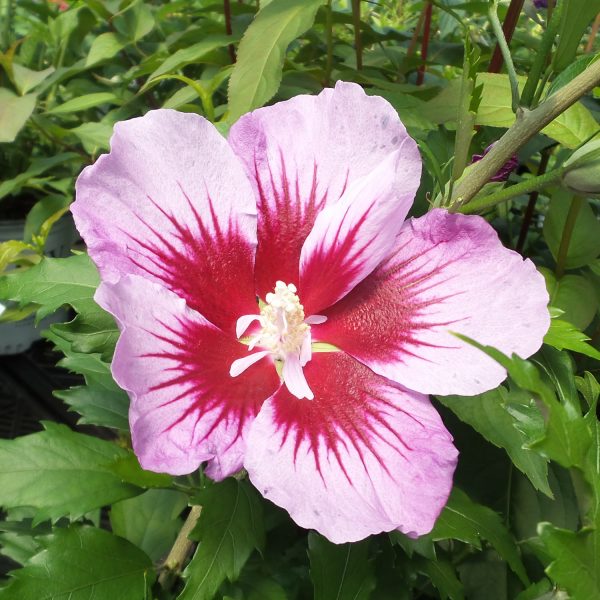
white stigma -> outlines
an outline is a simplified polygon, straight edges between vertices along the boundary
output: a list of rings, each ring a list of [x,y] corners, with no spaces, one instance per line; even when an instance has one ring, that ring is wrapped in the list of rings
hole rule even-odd
[[[262,329],[249,339],[249,350],[259,347],[261,351],[251,356],[233,361],[230,371],[231,376],[237,376],[252,364],[269,354],[275,359],[283,363],[281,375],[290,393],[299,398],[313,399],[314,395],[308,385],[302,369],[310,360],[312,355],[311,344],[310,323],[317,324],[326,321],[326,316],[314,315],[305,320],[304,309],[297,294],[296,285],[277,281],[273,292],[267,294],[260,315],[244,315],[238,319],[236,331],[240,338],[253,321],[259,321]]]

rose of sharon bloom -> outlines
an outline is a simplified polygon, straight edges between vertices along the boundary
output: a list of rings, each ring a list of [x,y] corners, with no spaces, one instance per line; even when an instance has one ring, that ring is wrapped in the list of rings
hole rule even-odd
[[[242,116],[225,140],[209,122],[199,116],[161,109],[116,125],[110,152],[80,174],[73,215],[103,278],[95,299],[116,318],[121,331],[113,363],[114,378],[131,396],[130,421],[134,449],[144,469],[175,474],[191,473],[204,462],[207,475],[218,481],[245,467],[253,484],[267,498],[285,509],[300,526],[316,529],[335,543],[360,540],[371,534],[398,529],[413,536],[428,533],[449,496],[457,455],[452,439],[426,394],[477,394],[497,386],[507,375],[497,363],[450,332],[457,332],[525,358],[537,350],[549,325],[546,285],[531,262],[502,247],[494,230],[481,218],[436,211],[403,223],[420,181],[421,162],[417,148],[392,107],[380,97],[368,97],[356,84],[341,83],[315,96],[301,96]]]

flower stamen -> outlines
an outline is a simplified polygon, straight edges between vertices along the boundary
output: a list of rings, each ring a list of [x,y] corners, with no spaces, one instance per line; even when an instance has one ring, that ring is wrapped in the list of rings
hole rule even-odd
[[[314,395],[308,385],[302,369],[312,358],[310,325],[324,323],[327,317],[315,314],[305,319],[304,309],[297,294],[296,285],[277,281],[273,292],[267,294],[259,315],[243,315],[237,320],[236,333],[239,339],[255,320],[261,324],[260,331],[248,339],[249,351],[258,346],[262,350],[256,353],[256,360],[240,359],[233,362],[230,369],[230,376],[237,376],[252,364],[268,354],[274,359],[282,363],[281,375],[290,393],[299,398],[313,399]]]

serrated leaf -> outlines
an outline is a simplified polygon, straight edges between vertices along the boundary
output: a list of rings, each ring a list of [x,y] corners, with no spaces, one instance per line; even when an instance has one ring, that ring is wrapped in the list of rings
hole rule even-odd
[[[46,519],[56,519],[63,516],[79,517],[89,511],[141,493],[141,488],[124,482],[111,469],[117,460],[126,458],[130,453],[112,443],[72,431],[65,426],[52,423],[45,423],[46,430],[12,440],[0,440],[0,507],[32,507],[37,509],[36,521],[40,522]]]
[[[310,571],[314,589],[314,600],[369,600],[376,583],[373,563],[368,559],[369,549],[369,540],[356,543],[349,543],[336,545],[314,532],[309,532],[308,547],[310,562]]]
[[[541,523],[539,527],[539,535],[546,548],[553,558],[552,562],[546,570],[547,574],[559,585],[568,591],[572,600],[588,600],[592,598],[600,598],[600,540],[598,531],[574,532],[557,528],[549,523]]]
[[[509,565],[525,585],[530,584],[516,543],[502,522],[498,514],[485,506],[475,503],[463,492],[455,487],[452,492],[447,504],[437,521],[431,534],[434,540],[457,539],[480,548],[480,539],[485,539],[495,548],[498,553]]]
[[[527,436],[517,428],[518,422],[508,409],[511,403],[518,404],[522,403],[518,396],[512,394],[505,387],[500,387],[483,394],[470,397],[449,396],[445,397],[438,397],[439,401],[451,410],[463,421],[471,426],[490,442],[499,447],[504,448],[517,468],[521,470],[530,480],[534,487],[550,497],[551,493],[547,478],[547,461],[538,454],[531,450],[524,447],[528,441]],[[528,408],[537,409],[534,403],[529,403]]]
[[[37,265],[27,270],[9,274],[0,278],[0,298],[17,302],[22,306],[34,302],[39,305],[38,318],[41,319],[52,313],[65,304],[69,304],[78,312],[90,310],[97,310],[97,306],[93,300],[93,295],[99,283],[99,278],[97,270],[87,255],[82,254],[64,258],[45,258]]]
[[[24,568],[12,572],[9,584],[0,590],[1,600],[72,600],[88,600],[92,598],[120,600],[140,600],[145,597],[145,590],[154,579],[152,563],[149,557],[128,541],[96,528],[73,526],[67,529],[57,529],[47,548],[32,558]]]
[[[561,319],[553,318],[551,321],[550,327],[544,338],[544,343],[560,350],[565,349],[580,353],[600,361],[600,352],[586,342],[591,339],[573,325]]]
[[[110,514],[110,520],[113,533],[127,539],[145,552],[153,561],[157,561],[167,554],[175,539],[182,525],[182,520],[178,517],[187,504],[187,496],[179,491],[165,489],[151,489],[138,496],[113,504]]]
[[[283,64],[288,45],[312,26],[318,8],[326,2],[322,0],[274,0],[261,9],[246,31],[239,45],[236,62],[230,79],[228,92],[230,120],[234,121],[247,112],[263,105],[276,93],[281,81]]]
[[[235,581],[254,548],[261,549],[264,544],[264,529],[261,503],[257,492],[247,482],[227,479],[204,490],[198,499],[203,508],[198,524],[190,535],[191,538],[200,542],[194,556],[184,572],[185,588],[177,600],[212,600],[219,587],[226,580]]]

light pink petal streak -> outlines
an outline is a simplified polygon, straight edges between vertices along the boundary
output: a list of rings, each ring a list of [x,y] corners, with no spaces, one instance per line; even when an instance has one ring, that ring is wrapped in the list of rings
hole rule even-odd
[[[170,110],[155,110],[142,117],[118,123],[111,141],[111,153],[102,156],[79,176],[76,187],[77,199],[72,208],[76,223],[104,280],[113,282],[126,273],[137,274],[161,283],[185,299],[189,305],[219,327],[234,331],[237,317],[256,311],[253,276],[253,269],[256,240],[256,208],[253,192],[242,166],[225,140],[208,121],[198,115],[180,113]]]
[[[230,377],[229,370],[233,361],[247,355],[247,347],[241,344],[231,335],[224,333],[186,305],[185,301],[160,285],[134,275],[128,275],[116,283],[102,283],[96,294],[97,302],[117,318],[122,332],[117,345],[112,368],[116,382],[129,393],[131,400],[129,417],[134,451],[145,469],[177,475],[193,472],[203,461],[208,461],[207,474],[218,481],[241,468],[248,428],[263,403],[280,385],[273,363],[265,359],[251,366],[236,378]]]
[[[357,84],[338,82],[335,89],[326,89],[316,96],[301,95],[269,107],[262,108],[245,115],[230,129],[229,141],[234,151],[245,164],[247,172],[254,185],[259,211],[257,264],[256,269],[257,293],[264,298],[278,280],[298,285],[300,251],[318,213],[326,206],[338,201],[349,185],[370,173],[401,146],[403,151],[396,173],[388,174],[389,179],[395,178],[397,190],[412,200],[411,190],[420,173],[420,159],[415,145],[391,105],[381,97],[368,97]]]
[[[283,387],[265,403],[251,427],[244,464],[253,483],[264,496],[287,511],[301,527],[315,529],[334,543],[352,542],[380,532],[398,529],[412,535],[421,535],[430,531],[450,492],[457,456],[451,437],[427,397],[401,388],[379,376],[344,353],[318,353],[305,368],[306,377],[316,397],[312,400],[298,400]]]
[[[532,262],[503,247],[492,227],[481,217],[450,214],[439,208],[420,218],[407,221],[397,238],[395,251],[374,272],[338,303],[325,312],[329,320],[312,330],[313,340],[329,342],[355,357],[378,373],[420,393],[474,395],[496,387],[506,376],[505,370],[481,351],[454,336],[454,331],[509,354],[515,353],[524,358],[530,356],[541,346],[543,337],[549,326],[548,297],[543,278],[536,270]]]
[[[419,182],[420,169],[416,169],[407,177],[400,194],[397,187],[396,175],[403,158],[405,144],[411,152],[415,143],[409,138],[405,138],[403,145],[390,155],[368,175],[350,184],[338,202],[323,209],[316,218],[313,228],[304,243],[301,253],[299,294],[307,314],[312,314],[329,306],[341,298],[370,273],[389,254],[411,204]]]

